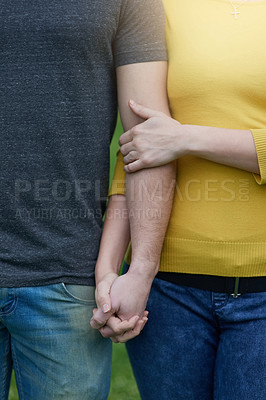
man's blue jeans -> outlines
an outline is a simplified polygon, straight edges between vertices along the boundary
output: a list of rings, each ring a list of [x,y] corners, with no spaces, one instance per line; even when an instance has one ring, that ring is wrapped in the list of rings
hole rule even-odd
[[[94,287],[74,285],[67,285],[60,283],[48,286],[13,288],[0,288],[0,400],[8,399],[11,369],[14,368],[20,400],[103,400],[107,398],[109,390],[111,362],[111,341],[103,338],[100,333],[89,326],[93,308],[96,306],[94,298]]]
[[[149,400],[266,400],[266,292],[253,294],[243,294],[238,298],[234,298],[228,294],[218,293],[181,286],[155,278],[147,307],[149,311],[149,320],[140,336],[127,343],[127,348],[142,399]]]

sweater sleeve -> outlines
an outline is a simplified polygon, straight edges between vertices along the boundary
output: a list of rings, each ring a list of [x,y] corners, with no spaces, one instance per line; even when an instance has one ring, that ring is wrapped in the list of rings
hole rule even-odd
[[[259,165],[260,175],[254,173],[254,177],[256,181],[259,185],[263,185],[266,184],[266,128],[262,129],[251,129],[256,149],[258,160]]]
[[[119,150],[117,161],[112,182],[111,187],[109,191],[109,196],[120,194],[125,195],[125,173],[123,169],[124,164],[123,161],[123,156]]]

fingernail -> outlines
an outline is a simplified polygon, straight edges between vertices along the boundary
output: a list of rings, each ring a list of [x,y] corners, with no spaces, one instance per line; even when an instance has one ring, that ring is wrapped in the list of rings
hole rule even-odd
[[[130,105],[134,106],[137,104],[133,101],[135,100],[130,99],[129,101]]]
[[[102,308],[103,312],[106,313],[110,310],[110,308],[108,304],[104,304]]]

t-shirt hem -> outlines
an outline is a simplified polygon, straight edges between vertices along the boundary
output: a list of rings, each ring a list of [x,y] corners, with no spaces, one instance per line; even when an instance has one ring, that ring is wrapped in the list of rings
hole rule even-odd
[[[47,277],[40,279],[36,278],[36,279],[16,279],[13,278],[11,282],[10,277],[6,278],[1,275],[1,279],[0,286],[1,288],[5,288],[28,287],[34,287],[45,286],[62,283],[69,284],[78,285],[91,286],[95,286],[95,277],[89,277],[81,276],[77,277],[71,276],[51,277]]]
[[[115,61],[115,67],[131,64],[147,62],[162,61],[167,61],[168,59],[167,52],[165,49],[161,49],[155,48],[157,49],[151,49],[140,52],[130,51],[116,54]]]

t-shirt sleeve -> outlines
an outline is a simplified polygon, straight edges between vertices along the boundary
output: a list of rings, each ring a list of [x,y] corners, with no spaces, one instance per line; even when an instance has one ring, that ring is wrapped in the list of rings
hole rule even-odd
[[[112,182],[109,192],[109,196],[120,194],[125,195],[125,173],[123,169],[124,164],[123,161],[123,156],[120,151],[119,151],[116,165]]]
[[[123,65],[142,62],[167,60],[167,54],[165,40],[165,17],[163,5],[161,0],[122,0],[121,10],[118,29],[116,35],[113,45],[115,64],[116,67]]]
[[[258,159],[260,174],[254,174],[255,179],[258,184],[262,185],[266,184],[266,128],[262,129],[253,129],[251,130],[253,137],[256,149]]]

